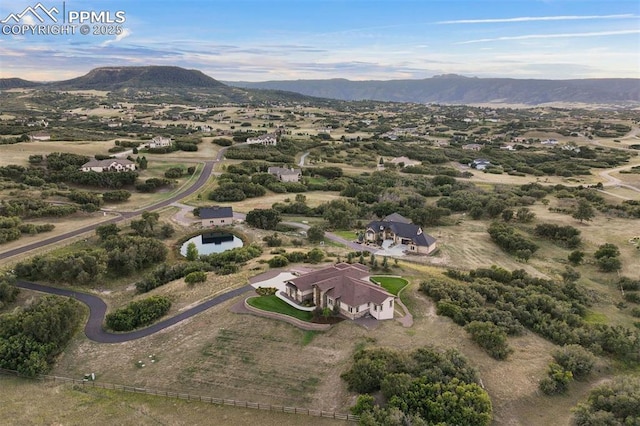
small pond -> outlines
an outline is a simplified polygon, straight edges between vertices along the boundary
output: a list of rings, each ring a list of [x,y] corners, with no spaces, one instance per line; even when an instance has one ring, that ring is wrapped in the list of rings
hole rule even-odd
[[[184,242],[180,249],[180,254],[186,257],[187,247],[191,242],[195,243],[199,254],[205,254],[220,253],[234,248],[243,247],[243,241],[234,235],[229,233],[215,232],[208,232],[193,237],[190,239]]]

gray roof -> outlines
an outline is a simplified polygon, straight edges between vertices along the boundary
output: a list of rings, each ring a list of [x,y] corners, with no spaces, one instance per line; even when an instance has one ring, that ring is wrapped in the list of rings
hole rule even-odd
[[[267,171],[269,174],[280,175],[290,175],[301,174],[301,169],[288,168],[276,167],[269,167]]]
[[[404,223],[408,224],[413,222],[410,219],[406,218],[398,213],[393,213],[383,218],[383,221],[392,222],[397,222]]]
[[[372,221],[367,226],[367,230],[371,229],[376,233],[389,228],[393,233],[402,238],[410,239],[418,246],[425,246],[427,247],[432,245],[436,242],[435,238],[423,232],[421,227],[411,223],[407,223],[382,220],[383,221]]]
[[[211,207],[201,208],[199,212],[199,217],[202,219],[209,219],[226,218],[233,217],[232,207],[213,206]]]

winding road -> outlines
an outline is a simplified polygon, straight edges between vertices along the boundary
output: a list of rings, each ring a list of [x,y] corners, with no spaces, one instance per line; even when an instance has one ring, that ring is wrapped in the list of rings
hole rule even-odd
[[[254,289],[248,285],[226,292],[182,312],[172,317],[156,323],[148,327],[127,333],[112,333],[105,331],[103,327],[107,306],[100,297],[90,294],[67,289],[52,287],[25,281],[17,281],[16,286],[20,288],[37,291],[60,296],[71,297],[87,305],[90,311],[88,320],[84,329],[85,335],[91,340],[100,343],[120,343],[138,339],[145,337],[167,328],[219,304]]]

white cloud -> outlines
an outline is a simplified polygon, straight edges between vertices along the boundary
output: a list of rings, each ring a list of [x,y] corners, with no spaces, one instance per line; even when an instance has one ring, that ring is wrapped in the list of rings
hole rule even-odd
[[[507,36],[492,38],[488,38],[471,40],[455,43],[458,44],[466,44],[488,42],[503,41],[518,40],[541,39],[572,38],[581,37],[596,37],[635,34],[640,34],[640,29],[635,29],[631,30],[606,31],[596,32],[572,33],[541,34],[534,34],[515,36]]]
[[[110,44],[118,42],[132,34],[131,33],[130,29],[124,28],[121,33],[117,35],[114,39],[107,40],[102,43],[101,44],[102,47],[110,45]]]
[[[481,19],[455,20],[435,22],[438,24],[472,24],[495,23],[523,22],[540,21],[551,21],[574,20],[612,19],[620,19],[637,18],[637,15],[629,14],[619,14],[617,15],[586,15],[582,16],[578,15],[544,16],[538,17],[525,17],[503,18]]]

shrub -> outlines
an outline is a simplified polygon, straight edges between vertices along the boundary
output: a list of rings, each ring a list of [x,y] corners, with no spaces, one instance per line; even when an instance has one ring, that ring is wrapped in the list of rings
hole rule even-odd
[[[278,290],[276,287],[260,287],[256,288],[256,293],[261,296],[268,296],[276,294]]]
[[[160,296],[151,296],[149,298],[129,303],[126,307],[121,308],[111,313],[106,316],[106,326],[115,331],[129,331],[141,327],[147,326],[166,314],[170,310],[171,304],[170,300],[166,297]]]
[[[637,424],[640,416],[640,378],[636,377],[625,376],[617,378],[611,382],[599,386],[591,391],[586,402],[578,405],[575,410],[575,424],[579,426],[600,425],[632,425]]]
[[[566,392],[573,377],[571,372],[566,370],[560,365],[555,363],[551,363],[548,368],[547,377],[541,380],[539,385],[540,389],[544,394],[548,395],[561,394]]]
[[[486,350],[489,355],[498,360],[504,360],[513,350],[508,346],[506,333],[501,328],[490,322],[471,321],[465,328],[470,334],[472,339],[484,349]]]
[[[189,284],[193,284],[203,282],[205,282],[207,278],[207,273],[203,271],[194,271],[185,276],[185,283]]]
[[[553,352],[553,357],[557,364],[561,366],[565,370],[571,372],[573,377],[577,380],[581,380],[587,377],[590,373],[595,363],[595,357],[585,349],[578,345],[568,345]]]
[[[279,238],[278,234],[274,234],[267,236],[263,237],[263,241],[267,244],[268,247],[277,247],[281,246],[283,242],[281,238]]]
[[[289,262],[286,256],[278,255],[268,261],[268,265],[272,268],[275,268],[287,266]]]
[[[626,292],[624,295],[624,299],[629,302],[640,304],[640,293],[638,292]]]

